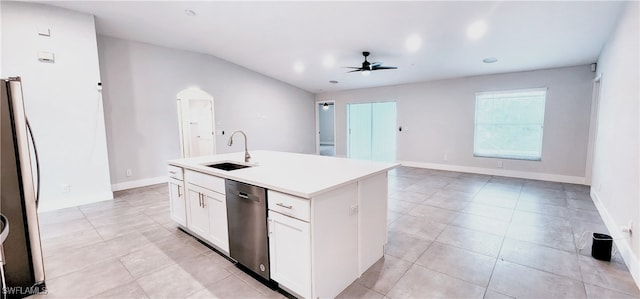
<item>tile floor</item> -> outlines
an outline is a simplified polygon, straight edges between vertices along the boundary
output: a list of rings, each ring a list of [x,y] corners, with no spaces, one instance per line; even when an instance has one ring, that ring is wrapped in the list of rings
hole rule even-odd
[[[347,298],[639,298],[640,293],[626,267],[617,255],[612,262],[601,262],[590,257],[590,241],[581,251],[579,241],[584,231],[607,232],[584,186],[402,167],[391,172],[389,178],[389,240],[385,256],[339,296]],[[44,213],[40,215],[47,282],[49,294],[35,297],[156,298],[283,298],[282,294],[263,286],[219,255],[176,228],[169,217],[168,190],[164,184],[116,193],[116,200]]]

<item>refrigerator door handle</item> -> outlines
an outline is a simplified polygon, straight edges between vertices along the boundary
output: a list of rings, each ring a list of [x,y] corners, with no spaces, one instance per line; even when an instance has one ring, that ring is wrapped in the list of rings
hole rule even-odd
[[[40,183],[41,177],[40,172],[39,159],[35,140],[33,135],[33,131],[31,127],[30,122],[25,117],[25,121],[27,129],[29,133],[34,152],[36,168],[37,183],[36,188],[36,209],[38,208],[39,202],[40,191],[41,181]]]

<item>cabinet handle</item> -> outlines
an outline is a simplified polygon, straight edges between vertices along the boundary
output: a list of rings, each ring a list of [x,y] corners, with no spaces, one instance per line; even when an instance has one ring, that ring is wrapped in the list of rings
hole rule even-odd
[[[169,173],[174,175],[177,173],[174,171],[169,171]]]
[[[206,203],[206,195],[204,194],[202,194],[202,207],[205,208],[206,208],[207,204]]]
[[[288,209],[292,209],[292,205],[286,205],[282,203],[278,203],[275,205]]]
[[[182,195],[180,191],[181,186],[179,184],[177,187],[178,197],[182,197]]]
[[[203,194],[199,193],[199,206],[202,207],[202,195]]]

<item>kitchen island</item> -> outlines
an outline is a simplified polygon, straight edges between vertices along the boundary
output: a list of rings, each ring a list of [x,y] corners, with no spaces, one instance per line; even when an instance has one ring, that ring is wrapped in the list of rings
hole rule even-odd
[[[268,224],[268,247],[270,279],[278,283],[281,288],[297,296],[306,298],[335,297],[379,259],[383,256],[387,235],[387,172],[398,164],[353,160],[332,157],[268,151],[251,151],[253,157],[249,163],[244,163],[244,153],[234,153],[183,159],[169,161],[169,175],[171,217],[185,230],[229,256],[229,240],[227,214],[225,180],[231,180],[267,189],[267,206],[264,211]],[[216,169],[209,165],[227,163],[249,167],[232,170]]]

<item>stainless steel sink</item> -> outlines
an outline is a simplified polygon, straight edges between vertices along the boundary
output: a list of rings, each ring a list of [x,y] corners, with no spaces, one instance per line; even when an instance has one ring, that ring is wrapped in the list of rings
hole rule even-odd
[[[246,168],[251,167],[250,165],[246,165],[233,163],[229,162],[221,162],[223,163],[218,163],[214,164],[206,165],[205,166],[223,170],[228,171],[229,171]]]

